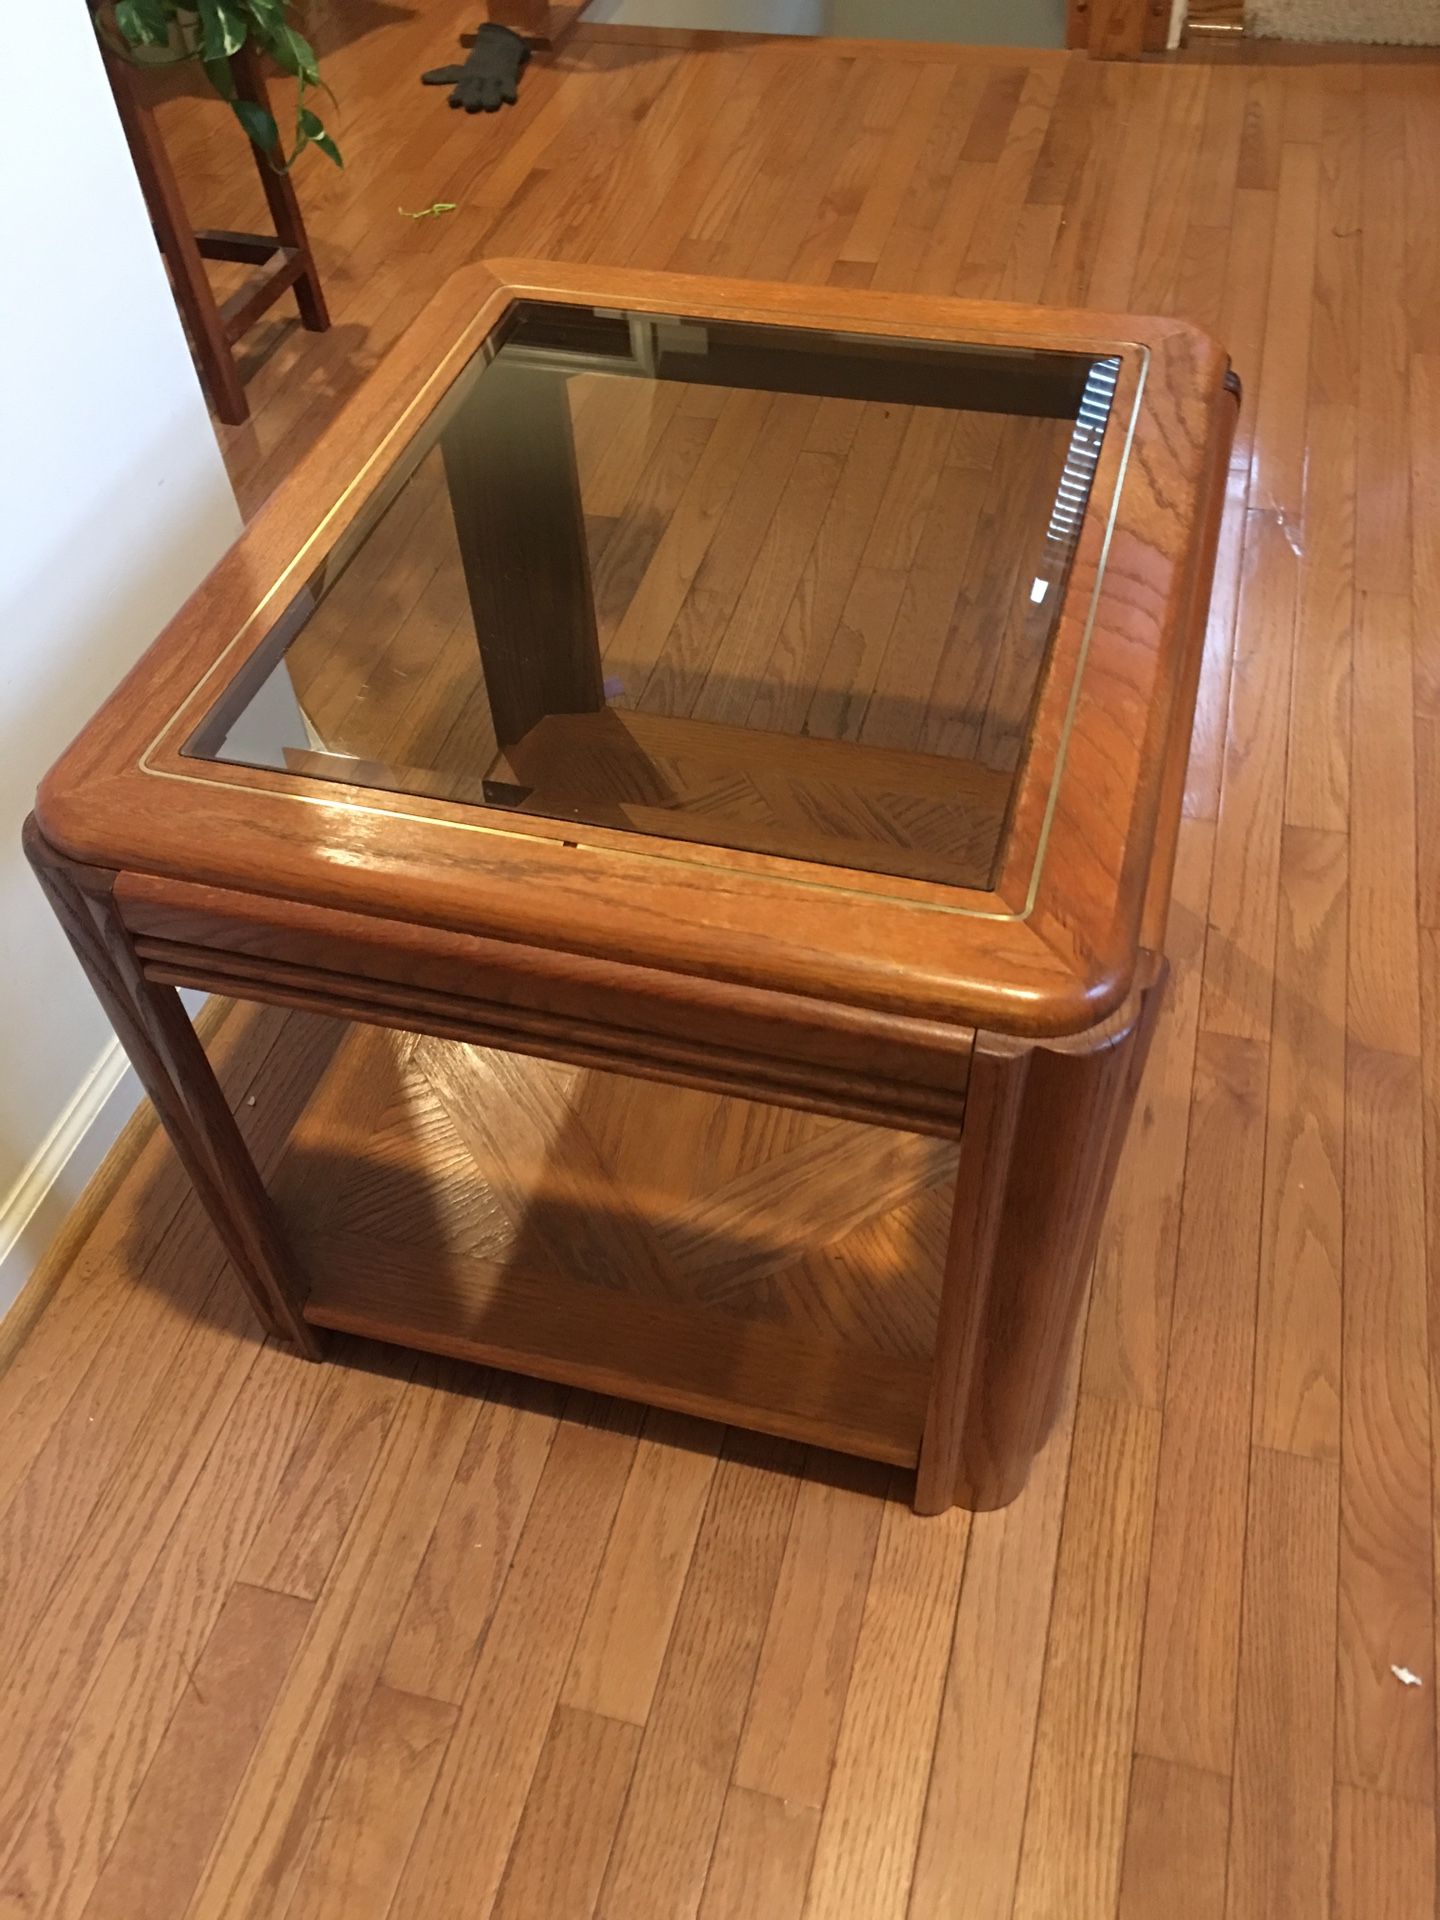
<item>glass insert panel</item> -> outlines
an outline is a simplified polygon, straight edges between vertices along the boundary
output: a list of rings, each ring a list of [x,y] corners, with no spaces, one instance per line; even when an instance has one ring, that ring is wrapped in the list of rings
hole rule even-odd
[[[501,811],[513,827],[535,817],[976,888],[993,885],[1028,730],[1114,395],[1120,361],[527,303],[514,309],[487,359],[466,370],[393,473],[383,496],[320,569],[185,749],[195,756]]]

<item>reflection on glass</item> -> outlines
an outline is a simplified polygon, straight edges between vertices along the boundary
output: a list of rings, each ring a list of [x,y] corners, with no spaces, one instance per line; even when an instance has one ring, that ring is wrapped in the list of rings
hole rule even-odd
[[[1118,359],[953,346],[530,303],[512,312],[493,358],[468,370],[432,419],[369,518],[325,564],[188,745],[194,755],[526,816],[979,888],[993,884],[1020,760],[1115,393]]]

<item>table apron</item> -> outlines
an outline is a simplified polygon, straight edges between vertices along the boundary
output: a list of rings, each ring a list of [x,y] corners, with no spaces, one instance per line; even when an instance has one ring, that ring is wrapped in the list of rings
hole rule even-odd
[[[962,1131],[974,1031],[873,1014],[765,990],[676,976],[484,939],[194,885],[122,874],[114,893],[146,977],[158,984],[187,987],[732,1095],[955,1140]]]

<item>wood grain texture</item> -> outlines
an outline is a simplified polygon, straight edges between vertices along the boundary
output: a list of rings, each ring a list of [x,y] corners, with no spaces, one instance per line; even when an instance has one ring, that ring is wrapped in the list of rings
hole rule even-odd
[[[1164,995],[1165,963],[1157,960],[1125,1006],[1082,1044],[1018,1050],[983,1035],[977,1045],[971,1092],[971,1120],[962,1144],[951,1243],[936,1342],[930,1404],[917,1474],[916,1510],[935,1511],[951,1497],[976,1510],[991,1510],[1015,1496],[1057,1416],[1073,1332],[1080,1316],[1100,1226]]]
[[[1403,297],[1391,306],[1379,296],[1382,286],[1403,284],[1405,269],[1405,227],[1415,183],[1408,177],[1404,114],[1397,88],[1384,75],[1366,76],[1359,106],[1363,132],[1361,163],[1361,266],[1360,322],[1364,348],[1359,364],[1356,586],[1363,591],[1405,594],[1409,587],[1412,559],[1412,505],[1407,447],[1408,330]]]
[[[884,1470],[861,1464],[800,1487],[735,1766],[736,1785],[794,1806],[820,1809],[828,1795],[843,1711],[880,1530]]]
[[[1347,843],[1333,834],[1288,827],[1282,840],[1275,1015],[1267,1102],[1264,1203],[1256,1345],[1253,1432],[1256,1444],[1332,1459],[1339,1455],[1343,1243]]]
[[[1305,558],[1302,563],[1287,763],[1285,819],[1292,824],[1343,832],[1350,814],[1351,716],[1354,539],[1355,409],[1314,404],[1309,417],[1304,523]]]
[[[1249,474],[1232,467],[1228,478],[1207,627],[1186,776],[1185,811],[1187,817],[1214,821],[1218,808],[1224,745],[1227,726],[1242,561],[1244,552]]]
[[[1347,1032],[1353,1044],[1413,1057],[1419,1052],[1419,1003],[1416,922],[1415,772],[1413,722],[1405,710],[1412,696],[1412,618],[1409,597],[1362,594],[1357,609],[1352,690],[1352,754],[1355,785],[1350,824],[1352,853]]]
[[[734,1786],[727,1797],[698,1920],[745,1920],[757,1913],[775,1916],[775,1920],[800,1920],[819,1818],[813,1811]]]
[[[1156,1503],[1154,1542],[1145,1612],[1146,1656],[1143,1665],[1136,1746],[1142,1753],[1217,1772],[1227,1772],[1232,1748],[1237,1654],[1245,1558],[1244,1535],[1262,1192],[1266,1059],[1247,1042],[1202,1034],[1197,1059]],[[1198,1555],[1207,1567],[1204,1585],[1193,1578]]]
[[[195,1913],[214,1913],[232,1902],[256,1915],[288,1896],[320,1823],[343,1756],[351,1744],[439,1504],[476,1417],[476,1408],[438,1368],[431,1367],[419,1391],[409,1396],[387,1438],[360,1512],[311,1619],[292,1671],[293,1683],[268,1721],[255,1757],[237,1791],[194,1898]],[[385,1542],[386,1579],[369,1578],[380,1543]]]
[[[316,1284],[307,1308],[315,1323],[473,1361],[501,1363],[544,1379],[618,1393],[675,1411],[711,1418],[735,1417],[759,1430],[909,1466],[918,1457],[926,1382],[923,1365],[870,1350],[836,1366],[836,1346],[740,1317],[630,1298],[619,1308],[603,1290],[524,1268],[450,1255],[442,1269],[430,1255],[375,1254],[360,1238],[333,1237],[300,1243]],[[427,1277],[441,1287],[428,1296],[420,1290]]]
[[[657,1412],[648,1416],[572,1660],[563,1695],[566,1705],[643,1726],[648,1719],[655,1688],[679,1602],[681,1589],[711,1487],[721,1430],[712,1426]]]
[[[1002,1920],[1012,1909],[1020,1857],[1070,1460],[1073,1382],[1052,1444],[1037,1463],[1023,1498],[997,1513],[973,1516],[911,1892],[910,1920]]]
[[[1016,1495],[1053,1418],[1122,1128],[1139,1081],[1164,964],[1157,956],[1235,411],[1227,360],[1191,325],[1029,309],[1060,229],[1059,212],[1027,199],[1060,76],[1042,66],[999,88],[964,154],[999,142],[958,288],[1010,296],[999,305],[827,293],[824,327],[839,306],[856,337],[800,352],[814,328],[802,285],[497,259],[457,274],[46,783],[30,855],[235,1262],[262,1325],[314,1357],[317,1328],[518,1368],[918,1469],[917,1505],[995,1507]],[[920,1361],[833,1364],[773,1331],[626,1307],[543,1281],[528,1215],[502,1271],[489,1250],[460,1249],[427,1287],[352,1236],[305,1232],[302,1277],[174,989],[182,984],[715,1089],[730,1085],[838,1117],[902,1116],[881,1092],[792,1062],[746,1074],[731,1027],[704,1041],[637,1045],[568,1006],[517,1020],[456,995],[416,990],[410,960],[467,926],[586,961],[643,958],[659,934],[657,998],[670,977],[840,1004],[871,1042],[877,1015],[938,1016],[952,1031],[989,1015],[999,1036],[992,1143],[984,1114],[967,1131],[924,1421],[917,1421]],[[601,635],[622,624],[726,409],[639,382],[639,424],[587,491],[568,382],[553,376],[557,331],[571,369],[614,333],[663,388],[703,348],[702,385],[772,392],[794,435],[774,469],[773,514],[752,509],[715,631],[694,634],[682,702],[658,715],[600,711],[631,694]],[[855,637],[842,623],[790,740],[745,726],[845,472],[854,402],[903,408],[892,465],[860,553],[889,614]],[[326,583],[374,536],[389,557],[338,626],[332,608],[281,675],[309,704],[302,733],[273,751],[231,750],[276,644],[302,633]],[[320,975],[264,954],[271,916],[246,890],[328,917],[348,879],[388,967]],[[170,883],[227,888],[242,950],[188,942],[185,952],[125,922]],[[160,857],[104,835],[89,863],[73,857],[103,789],[108,822],[143,823],[161,779],[190,788]],[[824,936],[776,972],[765,951],[806,918]],[[363,755],[323,726],[324,703],[365,712]],[[894,121],[915,84],[936,111],[944,76],[888,76]],[[1013,1034],[1086,1032],[1086,1045],[1025,1056]],[[478,647],[483,704],[443,655]],[[340,664],[352,637],[378,628],[381,662]],[[329,844],[331,822],[366,823],[365,853]],[[465,1144],[488,1129],[435,1085]],[[652,672],[674,635],[631,638]],[[240,622],[205,665],[192,641]],[[144,747],[157,712],[181,693],[182,711]],[[914,1117],[953,1132],[960,1106]],[[1011,359],[1014,390],[996,391],[996,354]],[[1014,218],[1024,230],[1009,251],[991,246]]]
[[[1160,1421],[1154,1412],[1081,1397],[1077,1418],[1065,1523],[1056,1578],[1045,1686],[1042,1694],[1014,1911],[1018,1920],[1061,1920],[1061,1916],[1109,1914],[1118,1898],[1138,1678],[1143,1602],[1142,1570],[1149,1561]]]
[[[1057,559],[1047,671],[1018,631],[992,654],[1030,558],[1005,540],[1005,562],[962,602],[956,644],[941,647],[934,679],[899,655],[910,747],[1020,767],[995,879],[937,889],[932,879],[879,874],[856,897],[794,831],[757,831],[754,852],[714,846],[693,869],[600,819],[573,840],[574,800],[559,793],[524,823],[411,780],[380,809],[358,773],[341,790],[302,771],[211,767],[186,744],[234,718],[239,694],[192,694],[184,720],[151,755],[152,718],[182,697],[197,654],[181,620],[147,657],[140,680],[113,703],[44,788],[42,822],[54,845],[101,866],[218,882],[427,927],[494,931],[559,951],[654,962],[661,971],[784,987],[869,1008],[983,1017],[999,1030],[1069,1032],[1088,1026],[1123,998],[1136,966],[1136,907],[1158,811],[1167,812],[1165,736],[1185,673],[1193,581],[1229,414],[1217,408],[1227,362],[1206,336],[1179,323],[1124,320],[1111,327],[1148,350],[1143,395],[1136,352],[1120,351],[1115,409],[1126,428],[1103,438],[1071,566]],[[252,586],[267,566],[282,580],[378,514],[377,485],[391,463],[358,453],[413,433],[515,304],[533,297],[580,308],[635,306],[659,314],[804,326],[810,296],[797,284],[734,281],[720,309],[714,283],[653,273],[503,260],[459,274],[251,529],[190,617],[206,635],[239,625],[217,685],[231,690],[262,636]],[[793,409],[800,445],[775,475],[775,497],[737,548],[718,639],[702,632],[680,718],[743,723],[842,477],[842,458],[804,444],[817,405]],[[931,578],[921,539],[956,418],[947,408],[915,407],[862,556],[862,571],[895,587],[888,616],[834,657],[842,726],[884,746],[895,695],[891,630],[916,626],[914,593],[931,602],[942,643],[961,582]],[[883,340],[1015,341],[1073,355],[1110,353],[1100,318],[1011,304],[990,306],[829,290],[823,317]],[[540,716],[523,702],[493,635],[513,625],[477,559],[466,580],[502,746],[521,748]],[[1045,67],[1028,76],[986,202],[998,231],[1022,196],[1057,89]],[[1063,437],[1053,432],[1007,496],[1001,447],[991,510],[996,526],[1044,525],[1060,476]],[[502,539],[517,568],[541,521],[534,486],[569,464],[571,423],[562,392],[550,455],[530,436],[519,531]],[[694,450],[649,499],[645,456],[635,485],[638,527],[674,512],[715,428],[705,415],[677,417],[655,454],[683,427]],[[451,495],[460,490],[461,559],[480,554],[464,502],[492,500],[461,453],[481,443],[458,415],[445,430]],[[576,646],[585,659],[542,704],[571,715],[593,709],[603,668],[588,631]],[[618,587],[625,536],[607,543],[595,576],[595,599],[624,606],[640,583],[654,542],[640,532],[632,579]],[[156,850],[133,843],[173,782],[185,783],[189,804]],[[581,581],[586,561],[567,518],[565,563],[540,565],[548,580]],[[1103,702],[1073,698],[1082,661],[1107,693]],[[94,827],[102,787],[106,817],[134,829],[126,844]],[[664,848],[673,823],[642,811],[636,823]],[[372,822],[387,819],[387,857],[373,859]],[[1007,292],[1005,276],[976,261],[986,291]],[[341,844],[316,861],[314,834],[320,824]],[[989,685],[1003,718],[986,745]],[[980,568],[998,551],[981,515]],[[1033,439],[1034,421],[1018,420],[1005,432]],[[496,371],[496,407],[506,408],[506,375]],[[978,667],[980,700],[961,698]],[[482,416],[490,375],[473,387]]]
[[[304,1126],[284,1189],[285,1212],[299,1230],[315,1317],[374,1333],[385,1330],[442,1350],[526,1365],[546,1378],[621,1387],[689,1413],[731,1413],[749,1396],[758,1425],[910,1464],[918,1447],[943,1254],[933,1236],[945,1217],[951,1150],[913,1136],[848,1127],[745,1102],[719,1102],[679,1089],[646,1097],[636,1083],[557,1066],[538,1072],[507,1056],[356,1033],[340,1048]],[[427,1668],[406,1621],[391,1660],[390,1678],[451,1696],[458,1679]],[[443,1604],[483,1628],[489,1576],[481,1575]],[[664,1155],[636,1147],[631,1122],[639,1098],[669,1137]],[[612,1562],[616,1580],[640,1580],[639,1564],[627,1549]],[[494,1465],[504,1471],[508,1416],[496,1411]],[[663,1646],[667,1604],[658,1590],[652,1670]],[[456,1525],[485,1540],[490,1525],[457,1509]],[[518,1445],[532,1427],[513,1420]],[[439,1229],[445,1252],[425,1245]]]
[[[460,1704],[555,1438],[561,1396],[551,1387],[519,1381],[504,1386],[496,1379],[458,1466],[386,1656],[383,1675],[388,1686]]]
[[[1357,1915],[1373,1916],[1373,1920],[1426,1920],[1433,1910],[1435,1895],[1435,1842],[1433,1817],[1413,1802],[1399,1800],[1352,1786],[1340,1786],[1336,1796],[1334,1881],[1332,1912],[1335,1920],[1353,1920]]]
[[[579,1403],[553,1445],[420,1825],[391,1905],[392,1915],[487,1913],[496,1897],[545,1744],[587,1597],[633,1456],[639,1419],[634,1410],[605,1402],[587,1408]],[[468,1812],[482,1804],[488,1812],[478,1831]],[[554,1568],[562,1559],[569,1570],[565,1581],[554,1579]]]
[[[235,1583],[196,1666],[193,1681],[175,1713],[83,1909],[85,1920],[125,1920],[137,1913],[183,1912],[309,1619],[310,1606],[304,1601]]]
[[[209,1225],[197,1208],[180,1204],[185,1178],[162,1133],[143,1153],[135,1169],[150,1200],[139,1206],[131,1196],[118,1203],[52,1301],[57,1344],[37,1363],[22,1349],[5,1373],[4,1525],[0,1563],[10,1629],[17,1637],[29,1632],[45,1607],[56,1603],[55,1570],[40,1546],[68,1561],[104,1517],[101,1495],[124,1459],[149,1445],[164,1394],[182,1352],[195,1362],[194,1319],[207,1313],[222,1268]],[[308,1095],[333,1036],[315,1028],[293,1030],[282,1050],[271,1017],[243,1014],[232,1028],[233,1046],[216,1049],[230,1099],[262,1171],[273,1171],[283,1139]],[[117,1314],[113,1289],[128,1273],[133,1296],[129,1313]]]
[[[321,1830],[308,1852],[287,1911],[308,1920],[338,1920],[338,1916],[384,1916],[457,1715],[450,1705],[380,1686],[373,1691],[326,1803]]]
[[[266,1347],[247,1376],[255,1391],[235,1404],[204,1463],[184,1512],[177,1518],[113,1643],[99,1658],[59,1757],[9,1848],[3,1883],[5,1897],[40,1914],[78,1912],[115,1839],[116,1825],[166,1734],[168,1721],[185,1697],[191,1671],[216,1621],[217,1610],[273,1491],[280,1470],[317,1397],[310,1368],[282,1348]],[[118,1750],[110,1732],[117,1720],[131,1723],[131,1739]]]
[[[72,1718],[88,1692],[93,1671],[111,1652],[210,1450],[233,1407],[253,1359],[253,1349],[238,1355],[224,1335],[239,1332],[234,1321],[192,1327],[162,1377],[164,1388],[127,1452],[135,1470],[84,1533],[40,1584],[40,1609],[37,1619],[19,1611],[17,1640],[26,1658],[12,1662],[4,1676],[4,1738],[0,1748],[0,1792],[6,1812],[5,1831],[12,1847],[23,1839],[23,1820],[52,1776]],[[186,1377],[204,1398],[202,1405],[173,1391],[177,1378]],[[47,1490],[43,1481],[27,1491],[45,1506]]]
[[[1282,148],[1277,184],[1275,246],[1265,340],[1262,349],[1260,398],[1256,418],[1250,509],[1274,517],[1281,530],[1299,524],[1304,496],[1311,311],[1313,307],[1320,157],[1314,145],[1286,142]]]
[[[1201,1019],[1204,1030],[1263,1042],[1271,1024],[1280,832],[1283,818],[1286,717],[1290,690],[1299,575],[1298,559],[1280,522],[1270,514],[1251,516],[1239,607],[1229,723],[1219,807]]]
[[[1214,831],[1208,822],[1186,820],[1182,825],[1165,949],[1170,966],[1165,999],[1123,1147],[1098,1244],[1086,1325],[1084,1376],[1088,1392],[1159,1408],[1164,1396],[1191,1109]]]
[[[353,1520],[415,1363],[398,1353],[372,1368],[343,1369],[325,1383],[315,1410],[296,1440],[242,1567],[241,1577],[259,1586],[313,1600],[324,1587],[336,1554]]]
[[[890,1110],[913,1108],[943,1131],[958,1131],[973,1035],[967,1028],[941,1022],[886,1021],[823,1001],[730,988],[699,978],[684,978],[481,938],[430,933],[421,950],[409,944],[396,951],[382,922],[223,890],[123,875],[117,887],[148,974],[171,974],[208,986],[218,971],[239,991],[254,995],[271,983],[286,997],[315,997],[357,1011],[362,998],[368,1019],[463,1038],[501,1040],[512,1050],[558,1057],[572,1050],[589,1064],[624,1064],[625,1071],[743,1089],[747,1081],[773,1101],[826,1108],[825,1087],[844,1111],[874,1103]]]
[[[1434,1723],[1435,1313],[1440,1051],[1434,716],[1440,713],[1437,352],[1432,297],[1433,60],[1275,59],[1254,42],[1202,61],[1088,63],[1058,53],[577,30],[557,62],[535,61],[505,116],[454,115],[412,79],[475,21],[453,0],[387,19],[313,0],[308,19],[345,113],[346,170],[296,169],[337,324],[323,337],[269,315],[251,336],[249,425],[221,434],[247,506],[266,495],[452,270],[499,248],[661,268],[708,265],[900,291],[1038,270],[1045,223],[976,235],[988,207],[1062,214],[1039,299],[1124,310],[1137,283],[1215,326],[1246,380],[1225,542],[1250,610],[1216,610],[1172,924],[1173,974],[1099,1266],[1077,1440],[1069,1401],[1018,1502],[971,1520],[951,1634],[932,1634],[935,1731],[851,1749],[826,1875],[875,1858],[878,1832],[916,1834],[907,1920],[1008,1920],[1014,1907],[1067,1920],[1218,1920],[1228,1871],[1238,1911],[1308,1888],[1299,1920],[1432,1920],[1435,1816],[1423,1724]],[[112,1920],[277,1913],[346,1801],[369,1701],[405,1671],[473,1753],[491,1736],[498,1789],[450,1758],[457,1798],[420,1823],[404,1870],[482,1920],[486,1889],[533,1912],[550,1896],[588,1913],[625,1824],[624,1920],[723,1919],[803,1915],[824,1805],[786,1805],[735,1780],[741,1761],[815,1783],[845,1709],[881,1524],[921,1587],[954,1544],[820,1455],[726,1438],[705,1514],[679,1578],[681,1599],[647,1721],[565,1737],[563,1695],[607,1558],[608,1514],[627,1500],[674,1547],[689,1511],[644,1430],[583,1429],[545,1480],[571,1419],[559,1388],[520,1408],[491,1378],[347,1340],[345,1369],[270,1369],[169,1144],[155,1133],[0,1366],[0,1745],[4,1848],[23,1847],[25,1906]],[[389,1076],[356,1071],[281,1151],[336,1051],[326,1021],[239,1009],[209,1041],[229,1107],[283,1207],[309,1206],[325,1232],[402,1217],[420,1247],[502,1230],[446,1127]],[[829,649],[862,563],[857,468],[896,460],[906,429],[818,409],[799,426],[689,414],[671,447],[624,435],[593,393],[576,413],[577,457],[600,459],[610,513],[701,441],[662,571],[738,598],[788,477],[752,460],[767,445],[842,462],[819,535],[835,595],[802,568],[780,631],[800,659]],[[702,1096],[640,1084],[586,1115],[620,1184],[649,1204],[670,1190],[668,1249],[764,1221],[759,1263],[783,1245],[771,1154],[825,1210],[845,1194],[772,1115],[697,1232],[694,1138],[668,1103]],[[892,1163],[893,1227],[868,1223],[759,1284],[914,1355],[933,1324],[893,1278],[943,1258],[944,1192],[917,1161]],[[1255,437],[1289,421],[1272,466],[1294,472],[1295,385],[1262,408],[1275,262],[1304,252],[1275,222],[1287,147],[1319,151],[1300,528],[1243,511]],[[158,110],[197,219],[235,229],[264,218],[258,186],[232,169],[224,104],[179,92]],[[1218,1534],[1210,1483],[1177,1470],[1186,1434],[1246,1493],[1237,1551],[1217,1558],[1213,1621],[1180,1602],[1177,1545],[1192,1531],[1191,1577]],[[411,574],[384,683],[393,695],[455,603]],[[1134,1751],[1142,1695],[1169,1741],[1237,1729],[1216,1770]],[[1350,742],[1351,578],[1374,600],[1361,646],[1363,795]],[[1336,1770],[1329,1906],[1313,1898],[1325,1770]],[[1238,1388],[1240,1265],[1253,1277],[1254,1397]],[[655,1742],[642,1803],[627,1816],[614,1753]],[[496,981],[495,944],[449,947],[426,963]],[[912,1081],[926,1052],[892,1027],[871,1060]],[[516,1171],[531,1168],[563,1098],[514,1131]],[[1284,671],[1262,651],[1291,632],[1273,565],[1294,568],[1293,659]],[[289,1375],[320,1395],[270,1444]],[[537,997],[568,990],[527,947],[516,970]],[[1329,1576],[1317,1549],[1339,1472],[1340,1548]],[[895,630],[875,568],[852,612]],[[714,1017],[705,985],[677,1001],[670,1031]],[[1362,845],[1380,884],[1363,910],[1346,895]],[[1404,1016],[1419,870],[1419,1016]],[[647,1607],[635,1667],[648,1673],[660,1615]],[[1228,1040],[1255,1068],[1216,1090]],[[1205,1346],[1204,1288],[1214,1284],[1220,1357]],[[440,196],[456,213],[414,223],[396,214]],[[1184,1376],[1223,1380],[1210,1418]],[[654,1260],[625,1240],[636,1283],[656,1284]],[[816,1044],[848,1044],[815,1002]],[[1416,793],[1400,776],[1415,719]]]
[[[639,1726],[563,1705],[555,1713],[525,1804],[525,1808],[493,1911],[498,1920],[527,1920],[541,1913],[559,1920],[588,1920],[596,1901],[642,1738]]]
[[[928,1760],[942,1700],[937,1682],[952,1629],[971,1516],[955,1509],[917,1531],[899,1506],[888,1508],[882,1521],[831,1778],[821,1823],[805,1909],[806,1920],[840,1920],[858,1907],[877,1916],[904,1916],[924,1805]],[[882,1802],[873,1791],[877,1771],[885,1775],[889,1788]]]
[[[1440,546],[1427,516],[1422,516],[1415,531],[1413,589],[1420,617],[1416,634],[1415,701],[1420,714],[1432,716],[1440,699],[1440,652],[1434,644],[1430,620],[1440,592]],[[1435,356],[1418,354],[1412,358],[1410,396],[1410,460],[1412,484],[1421,496],[1427,495],[1435,476],[1434,429],[1440,414],[1440,367]]]
[[[1335,1765],[1339,1780],[1431,1804],[1434,1792],[1435,1717],[1429,1699],[1433,1654],[1433,1533],[1421,1505],[1431,1456],[1424,1271],[1421,1149],[1423,1122],[1418,1062],[1353,1046],[1348,1050],[1346,1100],[1346,1269],[1367,1274],[1366,1285],[1347,1289],[1344,1306],[1339,1672]],[[1394,1664],[1420,1674],[1427,1684],[1417,1689],[1396,1682]]]
[[[204,1204],[263,1328],[291,1340],[303,1352],[317,1358],[320,1345],[304,1325],[301,1309],[303,1291],[271,1213],[269,1202],[176,992],[148,981],[112,898],[112,876],[94,873],[57,858],[39,835],[32,816],[25,829],[25,850],[40,883]]]
[[[1136,1754],[1132,1776],[1117,1920],[1149,1920],[1149,1916],[1167,1912],[1181,1912],[1191,1920],[1222,1920],[1226,1910],[1226,1846],[1230,1813],[1230,1784],[1226,1777]]]
[[[748,1437],[733,1440],[717,1472],[715,1488],[699,1534],[596,1915],[619,1920],[645,1901],[676,1915],[696,1912],[716,1838],[796,1496],[795,1453],[781,1444]]]
[[[1247,1513],[1246,1586],[1242,1621],[1234,1761],[1234,1808],[1230,1830],[1226,1914],[1235,1918],[1326,1911],[1330,1888],[1334,1771],[1326,1740],[1335,1716],[1336,1608],[1334,1594],[1339,1508],[1338,1472],[1333,1463],[1255,1449]]]
[[[62,1272],[40,1274],[44,1297],[33,1300],[29,1285],[3,1322],[7,1343],[0,1362],[0,1497],[7,1511],[5,1578],[15,1578],[15,1494],[44,1451],[85,1470],[76,1489],[76,1525],[93,1508],[96,1477],[104,1477],[95,1449],[123,1446],[143,1410],[145,1376],[130,1369],[163,1367],[181,1330],[172,1320],[165,1339],[164,1284],[132,1296],[132,1313],[117,1314],[123,1276],[144,1276],[168,1245],[171,1228],[180,1220],[188,1183],[152,1113],[142,1107],[136,1119],[145,1136],[133,1163],[134,1187],[119,1180]],[[221,1004],[207,1034],[208,1050],[227,1094],[245,1118],[257,1079],[273,1050],[276,1015]],[[247,1138],[266,1167],[294,1113],[283,1098],[265,1107],[263,1129],[248,1128]],[[18,1336],[43,1307],[51,1337],[42,1350],[30,1347]],[[201,1260],[189,1272],[193,1301],[201,1302],[210,1283]],[[102,1357],[121,1360],[119,1378],[96,1362]],[[121,1378],[139,1390],[129,1397],[116,1392]],[[150,1303],[149,1315],[134,1311],[143,1299]],[[48,1516],[52,1529],[59,1521],[53,1505]],[[146,1204],[137,1207],[134,1194],[144,1191]],[[276,1091],[271,1062],[268,1092]]]

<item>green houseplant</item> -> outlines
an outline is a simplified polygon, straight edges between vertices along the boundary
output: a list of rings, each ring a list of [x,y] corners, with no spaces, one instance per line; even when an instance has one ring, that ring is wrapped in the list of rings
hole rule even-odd
[[[196,60],[217,93],[227,102],[251,140],[279,167],[287,169],[307,146],[313,145],[338,165],[344,165],[337,145],[307,101],[307,95],[323,87],[313,48],[290,22],[291,0],[103,0],[94,13],[97,31],[112,51],[141,65]],[[297,81],[297,95],[293,137],[284,143],[274,117],[261,106],[238,95],[228,60],[247,43]]]

